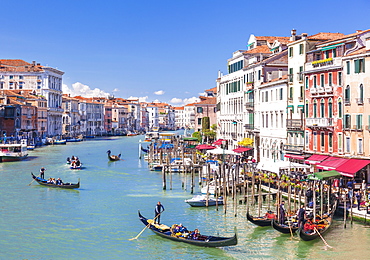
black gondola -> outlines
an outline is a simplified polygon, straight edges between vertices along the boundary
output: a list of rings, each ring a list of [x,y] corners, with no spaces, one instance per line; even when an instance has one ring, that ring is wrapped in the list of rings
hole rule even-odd
[[[80,187],[80,181],[77,181],[79,182],[75,184],[71,183],[64,183],[60,185],[53,184],[51,183],[47,183],[47,180],[43,179],[39,177],[36,177],[32,172],[31,174],[33,179],[41,185],[49,187],[61,188],[70,189],[75,189]]]
[[[271,221],[274,219],[270,219],[265,217],[254,217],[247,212],[247,214],[246,215],[248,220],[254,224],[262,227],[271,226]]]
[[[149,149],[144,149],[146,148],[141,147],[141,151],[145,153],[149,153]]]
[[[310,231],[305,231],[303,227],[299,228],[298,232],[301,239],[305,241],[308,241],[313,240],[319,238],[321,234],[322,235],[327,232],[330,227],[332,223],[332,219],[337,206],[337,201],[335,201],[335,202],[330,213],[325,215],[325,213],[322,219],[317,220],[313,223],[317,226],[316,230]],[[320,234],[317,233],[319,232]]]
[[[272,227],[276,230],[282,233],[287,234],[296,232],[298,229],[297,223],[292,223],[289,225],[283,224],[283,225],[279,223],[275,220],[274,220],[270,223],[272,223]]]
[[[107,152],[109,160],[112,161],[116,161],[120,160],[121,154],[117,155],[119,156],[115,155],[111,155],[111,151],[109,149]]]
[[[174,241],[187,243],[198,246],[209,247],[219,247],[232,246],[237,244],[237,237],[236,233],[233,237],[223,237],[207,236],[203,235],[198,238],[200,239],[193,239],[181,237],[174,236],[171,231],[171,229],[167,226],[163,225],[151,224],[153,220],[148,219],[141,215],[139,210],[139,218],[142,222],[147,227],[156,234],[160,236]]]

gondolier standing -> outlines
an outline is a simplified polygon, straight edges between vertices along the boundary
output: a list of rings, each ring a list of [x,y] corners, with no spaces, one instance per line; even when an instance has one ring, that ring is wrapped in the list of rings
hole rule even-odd
[[[163,206],[159,200],[155,208],[155,214],[154,223],[160,224],[160,214],[165,210]]]
[[[40,170],[40,176],[43,180],[44,179],[44,175],[45,169],[43,166]]]
[[[282,201],[281,205],[280,203],[280,207],[279,211],[280,209],[279,216],[279,222],[280,224],[284,224],[285,222],[286,211],[285,208],[284,203],[285,205],[285,201]]]

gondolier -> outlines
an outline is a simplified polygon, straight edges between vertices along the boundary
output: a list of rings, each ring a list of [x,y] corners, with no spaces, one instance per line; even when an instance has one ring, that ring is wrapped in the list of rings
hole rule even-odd
[[[46,169],[43,167],[40,169],[40,178],[44,179],[44,174]]]
[[[159,200],[155,208],[155,212],[154,223],[160,224],[160,214],[165,210],[163,205],[162,205],[160,201]]]
[[[285,222],[285,220],[286,212],[285,208],[284,204],[285,206],[285,201],[282,201],[279,208],[280,212],[279,213],[279,222],[280,224],[284,224]]]

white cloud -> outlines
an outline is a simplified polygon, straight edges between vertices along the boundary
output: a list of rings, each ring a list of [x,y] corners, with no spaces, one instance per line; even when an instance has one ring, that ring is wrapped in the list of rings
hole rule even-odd
[[[187,104],[199,102],[201,100],[197,97],[193,97],[189,98],[182,99],[178,98],[172,98],[169,102],[170,104],[175,105],[185,105]]]
[[[116,88],[112,91],[115,92],[119,92],[120,90]]]
[[[179,104],[183,102],[183,100],[179,98],[172,98],[169,102],[173,104]]]
[[[139,102],[147,102],[148,96],[142,97],[135,97],[131,96],[127,99],[131,100],[129,99],[139,99]]]
[[[106,92],[97,88],[93,89],[90,88],[90,87],[79,82],[75,82],[77,83],[72,84],[72,88],[70,88],[65,84],[63,84],[62,88],[63,94],[69,94],[73,97],[74,96],[80,96],[89,98],[90,97],[108,97],[109,95],[110,94]]]
[[[153,93],[156,95],[163,95],[165,92],[163,90],[160,90]]]

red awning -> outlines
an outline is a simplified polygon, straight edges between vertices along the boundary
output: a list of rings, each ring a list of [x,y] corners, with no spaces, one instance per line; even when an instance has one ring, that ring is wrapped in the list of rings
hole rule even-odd
[[[304,158],[304,156],[289,154],[285,154],[284,157],[289,158],[301,160],[305,159]]]
[[[239,147],[235,149],[233,149],[234,152],[239,153],[245,152],[251,150],[252,148]]]
[[[332,170],[336,169],[340,166],[348,161],[349,159],[342,158],[338,157],[331,157],[331,156],[329,157],[317,165],[318,170],[319,169],[322,169],[327,171],[328,170]]]
[[[195,148],[198,150],[206,150],[215,149],[216,147],[206,144],[200,144],[202,145],[197,145]]]
[[[225,139],[218,139],[217,141],[213,142],[213,145],[221,145],[223,141],[227,142],[226,141]]]
[[[357,172],[369,164],[370,164],[370,160],[352,159],[347,159],[349,160],[337,168],[336,167],[336,171],[340,172],[343,175],[349,177],[354,177],[355,173]]]
[[[306,160],[305,159],[305,163],[312,164],[317,164],[321,162],[330,156],[324,155],[320,155],[314,154],[316,155],[313,155]]]

